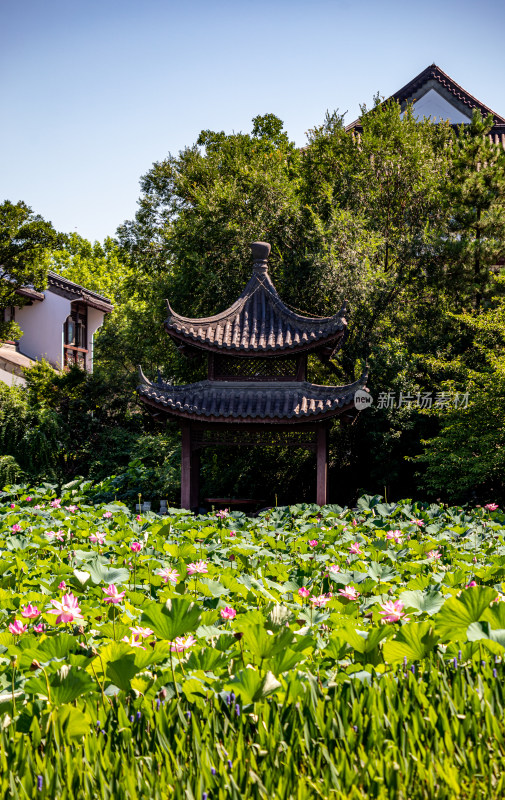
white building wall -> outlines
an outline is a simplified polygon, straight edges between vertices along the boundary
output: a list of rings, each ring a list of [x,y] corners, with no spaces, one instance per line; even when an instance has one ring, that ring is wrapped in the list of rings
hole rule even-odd
[[[15,320],[23,331],[23,335],[19,342],[19,351],[30,358],[39,359],[44,358],[56,368],[61,370],[63,362],[63,325],[71,310],[71,301],[50,291],[46,291],[44,301],[34,301],[32,305],[21,308],[16,308]]]
[[[414,102],[413,107],[413,116],[417,119],[421,120],[425,117],[430,117],[433,122],[439,122],[442,120],[448,120],[452,124],[470,123],[471,119],[471,112],[467,115],[462,112],[449,102],[440,94],[435,89],[431,88],[424,95]]]

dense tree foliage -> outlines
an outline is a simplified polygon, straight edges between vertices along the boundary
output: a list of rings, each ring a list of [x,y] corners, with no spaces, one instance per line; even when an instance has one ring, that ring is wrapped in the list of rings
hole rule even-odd
[[[58,236],[52,225],[40,216],[33,213],[32,209],[22,202],[14,203],[5,200],[0,206],[0,340],[20,335],[20,328],[9,318],[4,318],[3,310],[11,306],[23,306],[28,300],[15,292],[23,286],[29,286],[39,290],[45,288],[50,252],[57,245]]]
[[[183,359],[164,332],[165,298],[184,316],[209,316],[231,305],[251,275],[250,242],[264,239],[272,244],[269,270],[282,298],[296,310],[325,315],[333,313],[346,298],[349,310],[349,338],[337,359],[327,367],[310,357],[309,379],[324,383],[352,381],[367,361],[370,368],[369,386],[376,402],[349,427],[334,426],[332,433],[332,495],[348,501],[360,490],[385,492],[389,497],[424,490],[433,495],[463,501],[471,490],[478,496],[504,493],[500,470],[500,446],[491,446],[503,424],[502,404],[488,401],[502,383],[500,310],[504,293],[501,272],[505,257],[505,153],[486,136],[493,121],[475,114],[471,124],[455,132],[448,124],[421,123],[394,103],[377,103],[370,111],[363,107],[363,132],[358,136],[347,133],[339,113],[329,114],[323,123],[309,131],[307,146],[300,151],[289,138],[275,115],[254,118],[251,134],[203,131],[194,145],[155,164],[142,180],[137,216],[119,229],[117,239],[93,245],[74,234],[52,251],[50,267],[112,298],[116,308],[96,341],[96,375],[83,383],[87,411],[97,426],[93,391],[121,407],[121,413],[99,410],[104,430],[126,431],[124,448],[107,440],[103,449],[90,446],[96,461],[89,460],[82,449],[74,463],[103,478],[112,463],[131,466],[123,487],[131,492],[148,462],[156,472],[156,492],[170,494],[170,481],[177,485],[178,427],[156,430],[135,401],[136,367],[186,383],[206,375],[206,359]],[[307,455],[271,450],[261,453],[207,453],[202,466],[203,493],[254,496],[272,503],[277,492],[279,502],[309,498],[313,491],[313,470]],[[469,393],[468,407],[454,408],[454,393]],[[161,478],[165,453],[169,467]],[[451,402],[436,400],[446,392]],[[431,396],[431,404],[418,401]]]
[[[151,326],[148,369],[159,367],[179,381],[204,375],[205,365],[184,361],[165,338],[161,326],[164,315],[163,294],[180,313],[197,316],[215,313],[234,301],[250,274],[249,243],[262,238],[272,242],[271,274],[283,298],[295,308],[322,314],[332,313],[346,297],[350,302],[350,335],[331,375],[311,358],[311,379],[323,382],[351,382],[366,359],[371,367],[370,387],[376,401],[384,394],[393,396],[393,407],[378,403],[350,428],[333,427],[334,491],[350,496],[359,488],[406,493],[418,488],[414,464],[405,460],[421,453],[420,439],[429,439],[439,429],[434,413],[428,417],[411,401],[399,406],[399,400],[431,392],[434,399],[443,388],[432,357],[452,358],[451,351],[465,346],[450,314],[474,308],[486,292],[499,254],[503,196],[503,155],[484,138],[490,123],[477,117],[464,133],[455,134],[450,126],[419,122],[394,103],[363,110],[363,132],[358,138],[346,132],[339,114],[328,115],[324,123],[310,131],[307,147],[300,151],[287,138],[278,119],[271,116],[254,119],[251,135],[203,132],[195,146],[154,166],[143,179],[138,216],[119,231],[120,241],[136,265],[157,284],[158,318]],[[223,485],[245,494],[256,470],[272,485],[281,485],[295,474],[307,493],[313,488],[305,480],[304,457],[295,463],[282,451],[269,467],[234,453],[235,475],[231,485],[225,455],[215,456],[223,469]]]

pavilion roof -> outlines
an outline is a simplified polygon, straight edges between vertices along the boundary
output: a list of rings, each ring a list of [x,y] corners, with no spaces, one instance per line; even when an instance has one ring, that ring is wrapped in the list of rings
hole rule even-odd
[[[152,383],[141,373],[141,381],[138,391],[144,402],[176,417],[209,422],[213,421],[271,423],[280,422],[312,421],[336,416],[353,404],[355,391],[365,388],[367,377],[366,371],[355,383],[342,386],[327,386],[315,385],[308,382],[253,382],[235,383],[206,380],[188,385],[173,385],[162,380]]]
[[[268,243],[256,243],[252,245],[254,261],[253,274],[237,301],[225,311],[210,317],[195,319],[183,317],[174,312],[167,301],[169,314],[164,326],[176,343],[221,353],[225,352],[241,355],[272,355],[312,350],[343,337],[346,329],[345,306],[335,315],[327,317],[304,316],[288,308],[280,298],[268,274],[267,263],[270,247]]]

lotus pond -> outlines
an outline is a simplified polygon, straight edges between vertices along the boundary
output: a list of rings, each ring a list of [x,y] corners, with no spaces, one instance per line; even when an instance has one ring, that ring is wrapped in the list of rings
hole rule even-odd
[[[3,798],[151,799],[280,798],[498,798],[504,795],[505,514],[493,504],[472,510],[406,501],[387,505],[378,497],[361,497],[355,509],[302,505],[268,510],[253,518],[227,512],[198,516],[173,508],[164,518],[151,513],[138,516],[122,504],[93,505],[88,484],[71,484],[56,495],[55,487],[7,487],[0,500],[0,791]]]

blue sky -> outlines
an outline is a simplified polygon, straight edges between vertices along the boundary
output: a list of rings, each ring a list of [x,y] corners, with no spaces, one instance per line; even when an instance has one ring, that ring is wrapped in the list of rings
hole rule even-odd
[[[347,122],[358,116],[360,103],[370,104],[376,91],[388,97],[433,61],[483,103],[505,116],[505,84],[502,64],[505,4],[496,0],[483,0],[479,3],[425,0],[424,4],[393,0],[350,2],[346,0],[234,0],[196,0],[184,3],[173,0],[0,0],[0,68],[3,112],[0,130],[0,199],[23,200],[61,231],[76,232],[93,240],[114,234],[118,225],[135,214],[140,178],[154,162],[193,143],[201,130],[249,131],[253,116],[271,112],[281,117],[291,138],[302,146],[306,131],[323,120],[326,110],[348,111]]]

